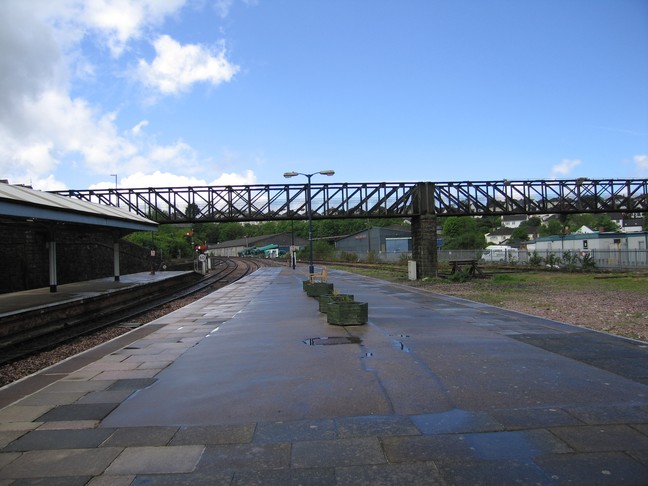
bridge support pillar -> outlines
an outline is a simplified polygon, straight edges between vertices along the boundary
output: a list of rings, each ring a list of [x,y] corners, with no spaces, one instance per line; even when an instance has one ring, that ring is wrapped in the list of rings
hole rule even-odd
[[[413,257],[417,265],[417,279],[428,277],[437,277],[438,269],[437,246],[437,218],[435,214],[423,214],[412,218],[412,249]]]

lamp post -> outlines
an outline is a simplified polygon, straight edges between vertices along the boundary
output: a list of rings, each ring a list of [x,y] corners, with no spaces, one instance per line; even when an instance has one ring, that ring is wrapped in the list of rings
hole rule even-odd
[[[308,174],[291,171],[283,174],[286,179],[300,175],[307,177],[307,209],[309,228],[309,273],[314,275],[313,252],[312,223],[311,191],[311,177],[317,174],[331,176],[336,173],[332,170],[324,170]]]

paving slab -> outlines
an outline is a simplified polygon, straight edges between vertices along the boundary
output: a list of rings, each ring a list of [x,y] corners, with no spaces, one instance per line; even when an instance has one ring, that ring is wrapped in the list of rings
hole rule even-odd
[[[149,486],[153,485],[158,486],[230,486],[232,483],[233,473],[215,473],[211,474],[195,473],[183,473],[179,474],[175,473],[173,474],[137,475],[132,482],[128,483],[129,486]],[[250,485],[255,483],[246,483]]]
[[[113,475],[176,473],[190,472],[194,470],[204,451],[204,446],[195,445],[189,446],[149,447],[126,447],[106,470],[106,474]]]
[[[595,483],[582,482],[580,477],[570,476],[568,482],[561,482],[561,478],[549,476],[543,469],[533,462],[518,462],[511,460],[465,460],[463,461],[440,461],[438,466],[440,476],[444,479],[441,484],[493,486],[502,485],[549,485],[563,484],[591,486]]]
[[[356,466],[336,467],[335,472],[335,476],[336,484],[347,485],[409,485],[446,486],[447,483],[442,479],[437,467],[434,463],[419,463],[415,464],[385,464]]]
[[[498,431],[504,429],[503,425],[497,421],[489,414],[485,412],[471,412],[458,409],[454,409],[449,411],[436,413],[412,416],[412,421],[423,434],[433,434]]]
[[[250,469],[255,470],[280,469],[290,467],[291,444],[285,443],[279,444],[247,444],[213,445],[207,446],[196,468],[197,472],[208,473],[221,473],[229,471],[233,472]]]
[[[566,443],[576,451],[583,452],[618,451],[618,450],[629,451],[634,450],[643,451],[648,450],[648,437],[635,429],[627,425],[600,425],[595,426],[563,427],[548,429],[555,435]]]
[[[232,479],[231,486],[241,486],[253,484],[260,484],[270,486],[298,485],[309,486],[313,486],[337,484],[345,484],[343,483],[336,483],[336,471],[332,468],[313,468],[309,469],[298,469],[260,470],[246,470],[235,473]]]
[[[123,450],[119,448],[94,448],[92,449],[67,449],[45,450],[33,450],[26,452],[0,470],[0,479],[47,478],[100,475]]]
[[[60,405],[40,416],[37,420],[42,422],[55,421],[90,420],[101,420],[109,414],[114,409],[118,406],[118,403],[99,403],[89,404],[83,403],[81,404],[74,404]]]
[[[135,480],[135,476],[115,476],[103,475],[101,476],[93,477],[91,481],[87,483],[87,486],[131,486]]]
[[[580,425],[584,423],[566,410],[555,408],[532,408],[528,409],[514,409],[494,410],[489,413],[507,430],[542,428],[561,426]]]
[[[620,485],[645,485],[648,478],[648,468],[643,466],[626,454],[617,452],[609,452],[607,453],[583,453],[550,455],[537,458],[535,462],[554,479],[553,484],[579,484],[596,486],[601,485],[615,486]]]
[[[409,463],[435,461],[450,460],[462,461],[473,459],[473,451],[462,435],[458,434],[414,436],[388,437],[382,439],[382,444],[384,452],[389,463]]]
[[[337,438],[336,425],[334,419],[316,419],[312,420],[304,420],[284,422],[262,423],[257,424],[254,434],[254,443],[274,443],[279,442],[288,443],[294,441],[316,440],[333,439]]]
[[[66,449],[80,449],[97,447],[105,441],[115,430],[104,428],[96,428],[94,429],[39,430],[28,432],[4,447],[4,451],[26,451]]]
[[[178,427],[130,427],[118,429],[106,440],[100,445],[103,447],[121,447],[154,446],[163,446],[169,444],[171,440],[178,430]]]
[[[338,438],[345,438],[368,437],[375,436],[380,437],[395,436],[418,435],[422,432],[413,424],[413,417],[401,416],[361,416],[359,417],[340,417],[335,419],[336,430]]]
[[[301,441],[293,443],[291,462],[292,466],[298,468],[332,467],[375,464],[382,464],[386,462],[379,440],[375,437],[312,441]]]
[[[169,445],[202,444],[210,445],[219,444],[225,444],[248,443],[252,441],[253,434],[255,433],[256,424],[247,424],[236,426],[191,426],[179,427]]]

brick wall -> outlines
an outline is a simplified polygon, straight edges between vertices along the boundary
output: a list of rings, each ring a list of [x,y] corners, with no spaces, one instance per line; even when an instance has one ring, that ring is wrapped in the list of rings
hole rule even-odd
[[[3,277],[0,281],[0,293],[14,292],[36,288],[49,287],[49,251],[47,245],[47,230],[42,226],[18,224],[0,224],[0,270]],[[57,228],[57,285],[75,282],[113,276],[113,235],[108,231],[85,229]],[[150,251],[120,239],[120,275],[148,271],[151,267]]]

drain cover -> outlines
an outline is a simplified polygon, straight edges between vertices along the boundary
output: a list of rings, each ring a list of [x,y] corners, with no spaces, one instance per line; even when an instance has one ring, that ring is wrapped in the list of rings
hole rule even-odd
[[[303,341],[306,344],[311,346],[322,345],[354,344],[358,344],[362,341],[359,337],[351,336],[336,337],[324,337],[310,338]]]

